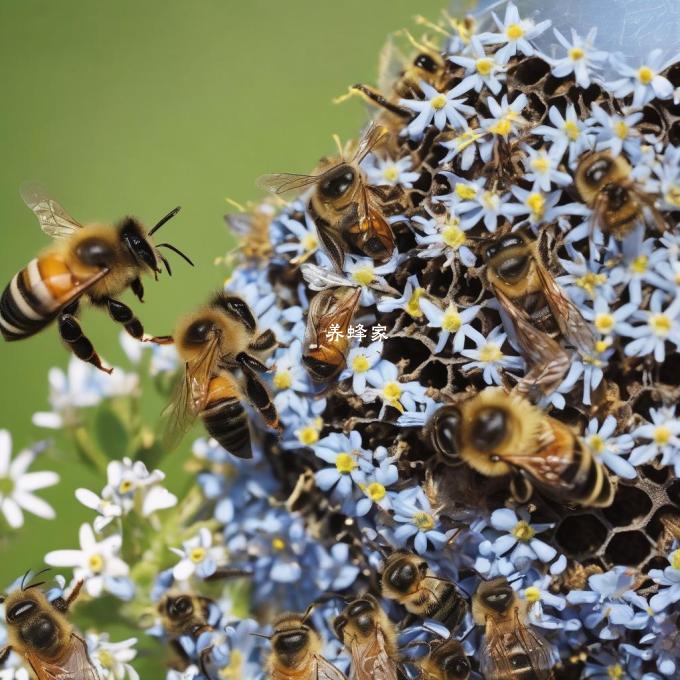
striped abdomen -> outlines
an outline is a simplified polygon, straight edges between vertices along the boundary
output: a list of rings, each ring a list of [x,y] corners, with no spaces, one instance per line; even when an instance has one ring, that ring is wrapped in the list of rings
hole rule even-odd
[[[436,585],[430,588],[434,595],[434,600],[426,613],[427,618],[432,618],[442,623],[448,628],[452,630],[459,625],[466,613],[467,608],[466,601],[463,599],[458,590],[452,583],[441,581],[435,581]],[[428,585],[432,586],[432,581],[426,582]]]
[[[23,339],[36,333],[52,321],[61,308],[73,299],[82,282],[78,281],[61,258],[53,254],[47,254],[34,259],[12,279],[5,289],[0,300],[0,329],[4,338],[9,341]]]
[[[208,397],[205,408],[201,413],[201,417],[208,432],[221,446],[234,455],[243,458],[252,458],[248,418],[241,402],[241,393],[234,379],[224,374],[211,379],[208,391]]]

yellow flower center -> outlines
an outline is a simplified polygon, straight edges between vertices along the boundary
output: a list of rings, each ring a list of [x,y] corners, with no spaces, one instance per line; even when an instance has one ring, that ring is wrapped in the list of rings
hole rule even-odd
[[[608,667],[607,670],[607,674],[610,680],[621,680],[624,676],[624,671],[620,664],[615,664]]]
[[[488,363],[494,362],[499,360],[504,356],[498,345],[494,343],[486,343],[481,349],[479,353],[479,357],[480,361]]]
[[[418,529],[422,531],[428,531],[434,528],[435,524],[432,515],[423,511],[424,512],[418,512],[413,515],[413,522]]]
[[[433,109],[437,110],[441,110],[445,106],[447,102],[446,96],[443,94],[438,94],[429,101]]]
[[[476,69],[479,74],[483,76],[488,76],[491,72],[493,68],[494,63],[492,59],[486,57],[477,59],[476,64]]]
[[[306,234],[303,238],[301,242],[305,251],[310,252],[315,251],[318,247],[318,239],[312,234]]]
[[[368,485],[365,490],[366,494],[372,501],[377,502],[381,501],[385,497],[386,493],[385,487],[381,484],[377,482],[373,482]]]
[[[669,204],[680,208],[680,185],[671,185],[666,193],[664,197],[665,201]]]
[[[492,125],[489,129],[492,133],[500,136],[507,137],[512,130],[512,123],[509,117],[505,116]]]
[[[667,426],[664,425],[656,427],[654,434],[654,441],[657,445],[661,446],[665,446],[669,443],[672,436],[671,429]]]
[[[133,489],[134,485],[131,480],[122,480],[119,485],[119,494],[124,495],[128,493]]]
[[[280,390],[291,388],[293,380],[291,371],[287,369],[283,369],[276,372],[273,378],[273,383],[276,388]]]
[[[387,382],[383,388],[383,394],[386,401],[392,406],[403,412],[403,408],[399,401],[402,391],[402,389],[398,382]]]
[[[596,274],[592,272],[587,272],[584,276],[580,277],[575,280],[576,285],[583,289],[592,297],[594,294],[596,287],[602,284],[606,281],[606,276],[603,274]]]
[[[514,23],[509,25],[506,29],[506,35],[509,40],[514,41],[522,38],[525,32],[521,25]]]
[[[319,440],[319,432],[317,428],[313,426],[309,425],[302,428],[298,430],[297,435],[299,440],[302,444],[307,446],[311,445],[315,443]]]
[[[420,317],[423,315],[419,302],[420,298],[424,292],[424,289],[420,288],[415,288],[413,291],[411,296],[406,305],[406,310],[408,314],[415,318]]]
[[[649,317],[648,324],[657,336],[665,337],[670,333],[673,324],[672,319],[665,314],[654,314]]]
[[[362,354],[357,354],[353,359],[352,363],[352,367],[353,371],[357,373],[361,373],[365,372],[370,368],[370,364],[366,356]]]
[[[608,313],[601,313],[596,315],[594,322],[596,328],[600,333],[607,334],[611,333],[613,329],[615,324],[615,320],[613,315]]]
[[[572,47],[569,51],[569,56],[571,60],[576,61],[583,59],[585,55],[585,51],[580,47]]]
[[[563,130],[567,136],[570,140],[574,141],[578,139],[580,135],[580,129],[578,125],[573,121],[565,121],[563,128]]]
[[[88,565],[91,572],[95,574],[101,573],[104,567],[104,561],[103,557],[99,554],[92,554],[88,559]]]
[[[99,649],[97,652],[97,657],[100,663],[104,668],[109,669],[114,669],[114,658],[110,651],[105,649]]]
[[[351,453],[344,452],[338,454],[335,461],[336,469],[342,474],[348,474],[352,472],[357,465]]]
[[[477,140],[481,138],[481,134],[471,131],[466,131],[455,137],[453,141],[456,149],[459,153],[465,149]]]
[[[512,533],[518,540],[523,541],[527,541],[534,537],[535,533],[534,529],[524,520],[520,520],[513,529]]]
[[[545,198],[541,193],[534,192],[529,195],[526,200],[526,204],[531,211],[532,217],[536,220],[540,219],[544,216],[545,210]]]
[[[595,349],[597,353],[602,353],[606,351],[611,345],[611,339],[602,339],[595,342]]]
[[[457,183],[455,187],[455,192],[458,197],[463,200],[470,200],[474,199],[477,195],[478,190],[476,186],[469,184]]]
[[[650,84],[653,79],[655,74],[651,68],[647,66],[643,66],[638,69],[637,76],[640,83],[646,86]]]
[[[638,274],[642,274],[647,271],[648,263],[648,256],[644,255],[640,255],[633,260],[630,265],[630,269],[633,273]]]
[[[597,455],[601,454],[605,448],[605,441],[599,434],[595,434],[590,436],[588,440],[588,444],[593,453]]]
[[[628,137],[630,129],[626,122],[622,120],[616,122],[613,126],[613,130],[617,137],[621,139],[625,139]]]
[[[241,680],[242,675],[243,655],[241,651],[237,649],[230,650],[229,659],[229,665],[220,670],[220,677],[224,680]]]
[[[286,547],[286,543],[281,537],[276,537],[271,540],[272,547],[275,551],[279,552],[283,551]]]
[[[200,563],[205,559],[206,553],[205,548],[201,547],[195,547],[190,552],[189,556],[192,562],[196,563]]]
[[[459,314],[455,306],[451,305],[445,310],[442,318],[441,325],[442,329],[451,333],[455,333],[460,329],[462,322]]]
[[[399,177],[399,170],[394,166],[389,166],[383,171],[383,175],[384,179],[388,182],[393,183],[397,181]]]
[[[356,269],[352,274],[352,279],[357,283],[363,286],[367,286],[373,282],[375,278],[374,269],[370,266],[367,266]]]
[[[453,222],[450,222],[443,228],[441,233],[443,242],[449,247],[455,250],[459,249],[464,244],[466,240],[465,234],[458,224]]]
[[[676,570],[680,570],[680,549],[676,549],[669,557],[669,560],[672,568]]]
[[[541,594],[539,589],[535,586],[531,586],[526,588],[524,592],[526,600],[531,603],[534,603],[541,600]]]
[[[540,154],[531,161],[531,166],[535,171],[540,173],[544,173],[549,171],[551,167],[550,159],[544,154]]]

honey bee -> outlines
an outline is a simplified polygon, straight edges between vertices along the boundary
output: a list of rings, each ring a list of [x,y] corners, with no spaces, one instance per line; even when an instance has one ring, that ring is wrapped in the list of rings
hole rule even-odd
[[[372,595],[367,594],[351,601],[335,619],[333,625],[335,633],[351,654],[351,667],[349,680],[371,680],[376,677],[385,680],[398,680],[398,672],[396,634],[395,627]]]
[[[0,650],[0,667],[12,651],[22,656],[35,674],[38,680],[53,680],[57,678],[76,678],[80,680],[102,680],[89,656],[86,642],[73,628],[66,616],[70,607],[77,598],[84,582],[78,581],[66,599],[59,597],[50,602],[40,588],[44,582],[25,585],[28,572],[22,581],[19,589],[0,599],[5,606],[5,617],[8,634],[8,644]]]
[[[430,652],[418,663],[421,673],[420,680],[468,680],[471,672],[471,664],[460,641],[454,638],[449,638],[448,640],[434,641],[429,644]]]
[[[436,576],[430,569],[426,561],[413,553],[405,551],[395,551],[386,558],[380,581],[383,596],[399,603],[410,613],[419,617],[437,620],[451,631],[463,621],[468,605],[453,582]]]
[[[240,298],[218,293],[207,306],[180,320],[174,336],[178,353],[185,367],[183,379],[179,383],[165,414],[167,421],[165,440],[167,446],[174,446],[197,417],[201,418],[208,433],[233,455],[244,458],[252,457],[248,419],[242,403],[243,392],[234,374],[236,370],[241,370],[245,395],[271,428],[278,428],[278,416],[267,389],[258,374],[269,370],[261,361],[278,343],[272,330],[259,331],[249,306]]]
[[[515,387],[522,395],[538,390],[546,394],[554,391],[562,381],[570,366],[570,356],[554,337],[561,336],[584,354],[593,355],[595,339],[589,326],[577,308],[569,299],[542,263],[537,242],[520,230],[501,237],[483,249],[483,257],[486,264],[486,276],[493,293],[512,321],[521,349],[531,367],[526,376]]]
[[[268,663],[269,680],[346,680],[346,676],[321,655],[322,642],[318,633],[307,621],[311,608],[305,615],[285,614],[279,617],[274,623],[274,631],[271,639],[272,651]]]
[[[514,474],[513,491],[518,500],[527,501],[534,486],[551,498],[563,503],[573,503],[590,507],[607,507],[613,502],[616,486],[601,463],[595,459],[587,446],[566,424],[549,416],[516,392],[507,393],[501,388],[489,387],[459,404],[447,404],[434,413],[427,425],[433,447],[450,465],[462,461],[484,476],[495,477]]]
[[[237,249],[244,259],[257,262],[268,259],[272,252],[272,246],[269,231],[270,225],[275,213],[274,206],[267,202],[256,205],[248,204],[245,208],[234,201],[228,201],[239,211],[226,214],[224,218],[228,226],[239,238]]]
[[[506,578],[502,577],[489,581],[482,581],[473,597],[472,606],[472,613],[476,624],[484,628],[484,635],[480,649],[480,671],[484,677],[496,680],[550,680],[553,676],[552,668],[554,664],[553,650],[547,641],[530,627],[527,621],[526,602],[520,599]]]
[[[142,340],[144,333],[143,326],[128,306],[116,298],[129,287],[141,302],[144,292],[140,275],[151,273],[157,278],[163,263],[169,275],[171,271],[166,258],[160,253],[159,248],[168,248],[192,264],[188,257],[168,243],[154,244],[150,237],[180,211],[179,206],[165,216],[148,233],[136,218],[126,217],[114,226],[92,224],[83,226],[73,218],[38,185],[28,185],[22,189],[22,198],[38,219],[43,232],[56,239],[55,243],[14,276],[5,289],[0,300],[0,329],[5,340],[13,341],[31,337],[57,318],[60,336],[68,348],[79,358],[108,373],[113,369],[104,368],[92,343],[83,333],[77,318],[80,302],[84,298],[97,307],[106,308],[114,321],[121,324],[132,337]],[[169,342],[167,335],[147,339],[159,343]]]
[[[338,270],[342,270],[346,253],[351,252],[369,257],[379,262],[387,262],[395,250],[395,238],[386,216],[402,211],[403,188],[396,186],[375,186],[367,184],[365,175],[359,166],[360,162],[387,134],[386,127],[370,124],[351,155],[345,152],[336,157],[323,159],[316,175],[273,174],[260,178],[259,185],[277,194],[285,194],[309,187],[314,187],[308,206],[323,247]]]
[[[575,176],[575,185],[583,200],[592,211],[591,222],[591,230],[597,224],[605,234],[610,234],[615,238],[620,240],[626,237],[636,225],[645,222],[645,208],[650,212],[656,227],[660,232],[664,232],[666,228],[665,220],[655,205],[655,197],[647,193],[631,178],[632,168],[623,155],[613,156],[607,151],[586,153],[580,160]]]
[[[352,321],[361,293],[361,289],[344,286],[324,290],[317,293],[311,301],[308,314],[302,360],[311,377],[316,381],[322,382],[330,380],[344,369],[349,345],[348,328]]]

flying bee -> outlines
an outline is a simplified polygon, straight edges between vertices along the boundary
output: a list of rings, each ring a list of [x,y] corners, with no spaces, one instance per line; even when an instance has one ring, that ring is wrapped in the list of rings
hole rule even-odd
[[[637,224],[645,223],[645,208],[650,212],[657,229],[663,233],[666,229],[665,220],[655,205],[656,197],[647,193],[631,176],[632,168],[623,155],[613,156],[607,151],[585,153],[580,160],[575,175],[575,185],[583,200],[592,211],[591,222],[591,230],[597,224],[605,234],[610,234],[618,240],[625,238]]]
[[[420,680],[468,680],[471,672],[471,664],[460,641],[454,638],[441,641],[434,641],[429,643],[430,651],[418,664],[421,672]]]
[[[372,595],[367,594],[351,601],[335,619],[333,625],[336,635],[349,651],[351,656],[351,667],[349,680],[371,680],[376,677],[385,680],[398,680],[398,665],[395,627]]]
[[[399,602],[410,613],[419,617],[437,620],[451,631],[463,621],[468,605],[453,582],[435,576],[425,561],[416,554],[405,551],[395,551],[386,558],[380,580],[383,597]]]
[[[278,428],[278,416],[267,389],[258,374],[269,371],[262,360],[278,344],[272,329],[260,331],[248,305],[240,298],[219,293],[205,307],[179,321],[174,337],[179,356],[185,366],[183,379],[179,383],[165,414],[167,419],[166,444],[173,447],[199,415],[208,433],[232,454],[244,458],[252,457],[248,419],[242,403],[244,394],[262,416],[269,427]],[[243,391],[234,373],[238,369],[243,377]]]
[[[490,477],[513,475],[512,490],[517,500],[526,501],[531,496],[532,487],[536,487],[548,496],[562,503],[574,503],[589,507],[607,507],[613,502],[616,486],[603,465],[594,458],[588,446],[564,423],[549,416],[516,392],[506,393],[502,388],[488,387],[461,403],[445,405],[434,413],[427,425],[433,447],[450,465],[462,461],[481,474]]]
[[[274,621],[274,631],[271,637],[272,650],[268,663],[269,680],[346,680],[346,676],[321,655],[322,641],[318,633],[307,621],[312,607],[304,615],[296,614],[284,614]]]
[[[543,264],[537,241],[531,238],[525,232],[519,231],[501,237],[483,248],[483,257],[486,264],[486,276],[493,293],[512,321],[521,349],[531,367],[527,374],[517,385],[516,389],[524,395],[537,389],[546,394],[553,392],[562,381],[570,366],[570,356],[555,338],[561,336],[584,354],[591,356],[594,352],[595,339],[589,326],[577,308],[569,299]]]
[[[40,588],[45,582],[34,583],[24,586],[28,572],[22,581],[19,589],[0,599],[5,606],[5,616],[8,634],[8,644],[0,650],[0,667],[12,651],[22,656],[35,674],[38,680],[53,680],[57,678],[76,678],[80,680],[102,680],[89,656],[86,642],[73,628],[66,616],[70,607],[77,598],[83,583],[79,581],[66,599],[59,597],[50,602]]]
[[[553,650],[547,641],[530,627],[527,620],[526,602],[520,599],[506,578],[502,577],[489,581],[482,581],[473,597],[472,606],[472,613],[476,624],[484,628],[484,635],[480,649],[480,671],[484,677],[496,680],[550,680],[553,676],[552,669],[554,665]]]
[[[256,205],[248,204],[245,208],[234,201],[229,200],[230,204],[236,208],[237,212],[228,213],[224,217],[225,221],[230,229],[237,235],[239,240],[237,248],[240,255],[246,260],[258,262],[268,259],[272,252],[272,246],[269,231],[275,212],[274,206],[267,201]]]
[[[321,290],[315,295],[310,304],[307,321],[302,360],[311,377],[316,381],[329,381],[341,372],[345,366],[347,353],[349,345],[348,328],[351,323],[361,295],[361,289],[346,286]]]
[[[57,241],[15,275],[5,289],[0,300],[0,329],[5,340],[12,341],[31,337],[57,318],[60,336],[70,350],[79,358],[110,374],[111,370],[104,368],[91,342],[83,333],[77,318],[80,301],[86,299],[97,307],[106,308],[114,321],[121,324],[132,337],[142,340],[144,333],[143,326],[128,306],[116,298],[129,287],[141,302],[144,292],[140,275],[151,273],[157,278],[163,263],[170,275],[170,265],[158,249],[165,247],[177,253],[192,265],[190,260],[172,245],[166,243],[154,245],[151,236],[180,210],[179,206],[167,214],[148,233],[136,218],[127,216],[114,226],[96,224],[82,225],[73,218],[38,185],[27,185],[22,190],[22,199],[35,214],[43,231]],[[170,339],[165,336],[149,338],[152,342],[163,343]]]
[[[386,216],[402,211],[403,188],[396,186],[375,186],[367,184],[366,177],[359,164],[387,133],[386,127],[371,124],[364,133],[352,155],[344,152],[339,156],[323,159],[316,175],[303,175],[281,174],[267,175],[258,180],[261,186],[277,194],[284,194],[313,186],[313,192],[309,201],[308,208],[316,226],[323,247],[338,270],[342,270],[346,253],[351,252],[369,257],[379,262],[386,262],[392,255],[396,247],[393,233]]]

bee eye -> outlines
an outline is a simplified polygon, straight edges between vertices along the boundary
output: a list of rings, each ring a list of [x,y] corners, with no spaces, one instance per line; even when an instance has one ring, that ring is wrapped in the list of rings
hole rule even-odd
[[[512,595],[511,591],[504,590],[490,593],[484,598],[488,606],[498,612],[503,612],[507,607]]]
[[[294,653],[304,648],[307,643],[308,637],[307,631],[295,631],[279,635],[274,643],[274,647],[277,652],[284,654]]]
[[[400,592],[407,592],[416,580],[417,576],[417,569],[409,562],[404,562],[391,571],[388,577],[389,584]]]
[[[437,69],[437,64],[432,57],[425,53],[420,53],[422,54],[417,55],[414,61],[414,65],[419,68],[429,72],[434,73]]]
[[[470,672],[470,665],[467,659],[456,655],[451,655],[444,658],[442,664],[442,669],[452,677],[464,677]]]
[[[187,344],[202,344],[207,340],[208,336],[213,328],[213,324],[209,321],[203,320],[197,320],[187,328],[184,339]]]
[[[180,616],[190,614],[193,610],[193,606],[190,598],[186,597],[180,597],[168,600],[168,614],[171,616]]]
[[[330,363],[305,355],[303,358],[303,363],[315,374],[324,379],[329,379],[338,371],[338,367]]]
[[[351,605],[348,610],[348,615],[352,617],[358,617],[362,614],[372,611],[372,607],[371,603],[365,600],[359,600]]]
[[[27,601],[20,602],[13,606],[7,613],[7,621],[10,623],[14,623],[26,617],[32,613],[37,609],[37,604],[31,600],[25,600]]]
[[[343,196],[353,184],[356,176],[354,170],[350,167],[339,168],[328,177],[322,181],[319,187],[320,194],[329,199],[335,199]]]
[[[488,408],[480,411],[477,416],[472,426],[471,435],[471,439],[474,446],[481,451],[491,451],[501,443],[505,437],[507,432],[507,419],[504,411],[497,408]]]
[[[588,183],[594,186],[599,185],[612,167],[612,162],[606,158],[600,158],[589,167],[585,174],[585,178]]]
[[[433,443],[436,450],[445,457],[451,459],[457,459],[459,452],[458,438],[461,421],[461,414],[459,410],[452,406],[445,406],[435,414],[433,428]]]

